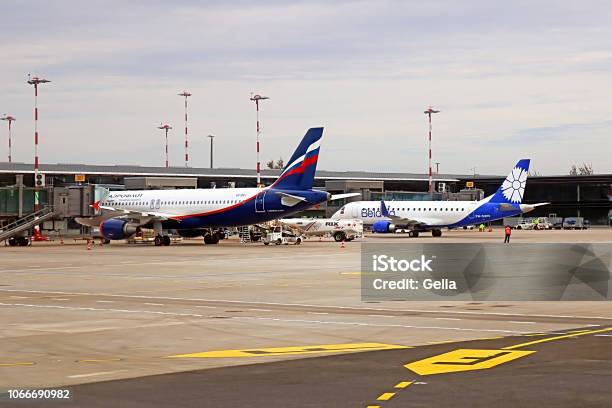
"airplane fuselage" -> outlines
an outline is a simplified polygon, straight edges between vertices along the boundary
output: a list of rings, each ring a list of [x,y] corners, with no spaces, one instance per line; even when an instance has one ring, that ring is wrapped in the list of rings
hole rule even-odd
[[[478,201],[385,201],[389,215],[421,221],[418,225],[425,227],[458,227],[489,222],[506,217],[522,214],[521,204],[501,206],[497,203],[490,203],[485,200]],[[337,219],[355,218],[363,220],[365,225],[371,225],[379,221],[385,221],[396,222],[382,214],[380,201],[357,201],[346,205],[331,217]]]
[[[149,213],[154,216],[161,216],[166,219],[164,223],[165,228],[184,229],[191,229],[213,227],[248,225],[267,221],[296,213],[319,203],[326,201],[329,195],[325,192],[313,190],[306,191],[302,190],[297,191],[269,188],[226,188],[220,189],[147,190],[140,190],[112,192],[99,204],[103,207],[112,207],[117,210],[125,210],[127,216],[131,212]],[[283,204],[281,193],[304,197],[305,201],[289,205]],[[115,210],[111,216],[119,216]]]

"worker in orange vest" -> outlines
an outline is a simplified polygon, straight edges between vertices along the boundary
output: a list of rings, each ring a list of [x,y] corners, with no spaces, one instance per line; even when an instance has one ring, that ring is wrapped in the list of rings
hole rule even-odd
[[[510,226],[508,225],[506,225],[505,230],[505,236],[504,243],[509,243],[510,241],[511,232],[512,230]]]

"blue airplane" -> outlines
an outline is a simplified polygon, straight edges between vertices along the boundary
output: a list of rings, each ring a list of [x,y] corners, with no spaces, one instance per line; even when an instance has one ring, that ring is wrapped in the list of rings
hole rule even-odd
[[[528,212],[538,207],[550,203],[522,204],[530,163],[530,159],[522,159],[515,166],[495,193],[479,201],[391,201],[386,203],[382,201],[358,201],[346,204],[331,217],[335,219],[357,218],[363,220],[364,224],[372,227],[373,232],[382,233],[391,233],[400,228],[409,230],[409,235],[416,237],[420,232],[431,231],[433,236],[442,236],[442,227],[454,228],[484,223]]]

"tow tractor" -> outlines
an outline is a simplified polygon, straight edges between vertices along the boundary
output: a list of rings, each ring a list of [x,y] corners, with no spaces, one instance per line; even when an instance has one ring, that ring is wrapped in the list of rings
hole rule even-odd
[[[262,237],[262,241],[264,245],[268,245],[272,243],[276,245],[287,245],[291,243],[298,245],[302,244],[303,239],[301,236],[297,235],[292,232],[287,230],[283,230],[281,224],[276,226],[272,227],[272,229]]]

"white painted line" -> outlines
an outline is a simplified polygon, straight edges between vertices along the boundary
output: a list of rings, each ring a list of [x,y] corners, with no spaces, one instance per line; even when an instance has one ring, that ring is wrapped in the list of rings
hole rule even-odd
[[[267,312],[271,312],[273,311],[269,309],[265,309],[251,308],[246,309],[248,310],[255,311]]]
[[[14,292],[71,295],[92,296],[101,296],[121,298],[155,299],[160,300],[172,300],[202,302],[221,303],[248,304],[255,305],[286,306],[309,307],[317,308],[340,309],[371,311],[428,313],[441,314],[481,315],[502,316],[539,317],[561,318],[584,319],[612,320],[610,316],[559,315],[543,314],[513,313],[473,311],[430,310],[420,309],[397,309],[375,308],[369,308],[349,306],[338,306],[291,303],[252,301],[213,299],[172,297],[167,297],[140,295],[132,295],[108,293],[82,292],[51,291],[33,290],[4,289],[0,289],[0,292]]]
[[[54,298],[51,300],[60,301],[67,301],[70,299],[64,298]]]
[[[313,324],[336,325],[361,326],[374,327],[401,328],[441,330],[465,331],[474,332],[491,332],[517,334],[524,334],[529,332],[512,330],[492,329],[478,329],[454,327],[420,326],[393,324],[384,324],[357,322],[331,321],[296,319],[290,319],[269,317],[247,316],[226,316],[226,320],[257,320],[274,321],[286,323],[302,323]],[[199,314],[156,311],[145,310],[111,309],[84,307],[76,307],[53,305],[38,305],[14,303],[16,304],[0,303],[0,306],[43,308],[86,311],[103,312],[129,313],[152,314],[171,316],[204,317],[217,317],[215,316],[206,316]]]
[[[145,305],[156,306],[164,306],[164,304],[158,303],[144,303]]]
[[[16,299],[26,299],[29,297],[21,296],[9,296],[9,298]]]
[[[261,320],[276,321],[286,323],[307,323],[333,325],[365,326],[372,327],[406,328],[419,329],[444,330],[464,331],[475,332],[493,332],[517,334],[524,334],[525,332],[512,330],[490,329],[475,329],[469,328],[449,327],[427,326],[419,326],[395,324],[385,324],[367,323],[355,322],[333,321],[312,320],[300,319],[288,319],[268,317],[242,316],[233,316],[232,319],[245,320]]]
[[[593,336],[598,337],[612,337],[612,334],[596,334]]]
[[[307,312],[308,314],[323,315],[327,315],[330,313],[322,312]]]
[[[509,321],[506,323],[523,324],[536,324],[536,322],[528,321]]]
[[[212,306],[203,305],[194,306],[197,308],[206,308],[215,309],[218,307]]]
[[[102,308],[82,307],[59,306],[57,305],[45,305],[23,304],[16,303],[14,304],[0,303],[0,306],[14,306],[21,307],[44,308],[49,308],[69,310],[97,311],[104,312],[132,313],[153,314],[165,315],[178,316],[199,317],[203,317],[205,316],[200,314],[186,313],[165,312],[161,311],[137,310],[121,309],[106,309]]]
[[[86,374],[72,375],[66,377],[68,378],[82,378],[95,376],[111,374],[119,372],[124,370],[116,370],[114,371],[110,371],[98,372]]]
[[[443,320],[458,321],[463,319],[457,318],[449,318],[443,317],[434,318],[437,320]]]

